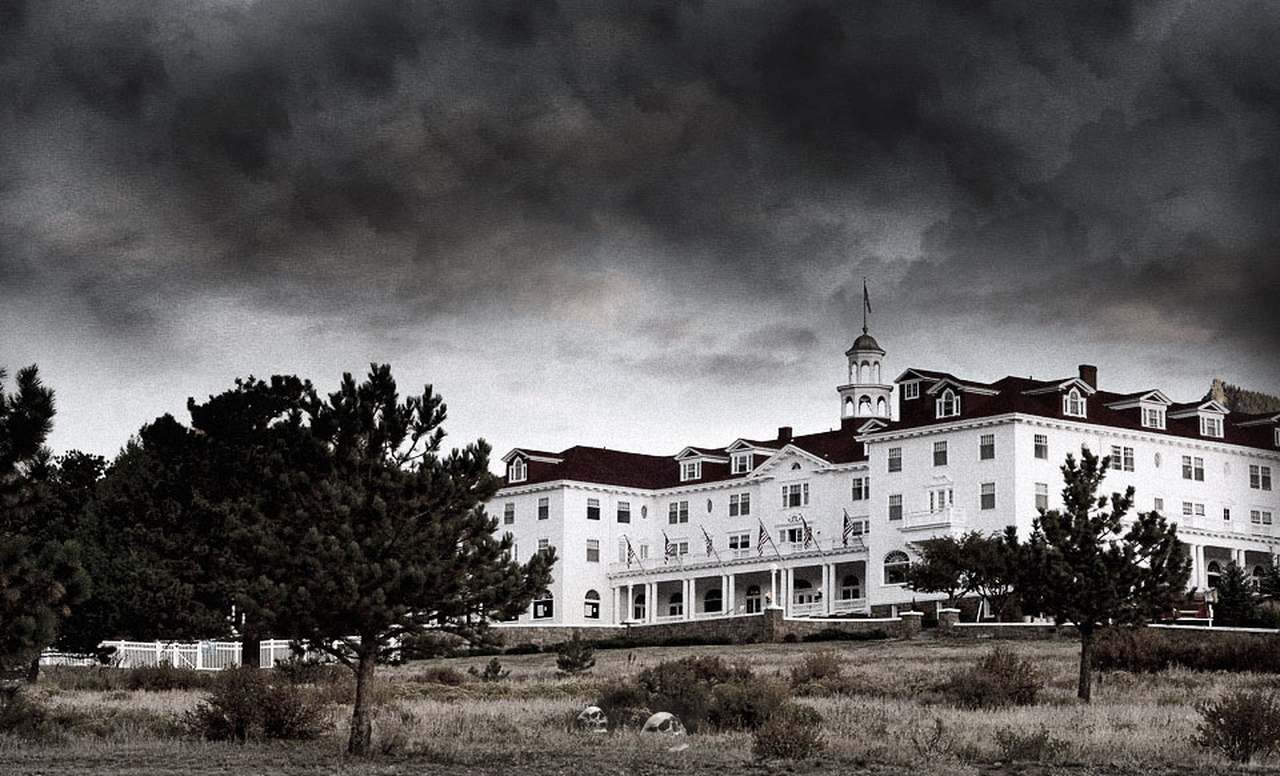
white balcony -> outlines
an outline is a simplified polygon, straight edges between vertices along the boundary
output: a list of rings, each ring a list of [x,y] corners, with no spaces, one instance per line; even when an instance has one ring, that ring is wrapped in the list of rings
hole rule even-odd
[[[899,531],[920,531],[932,529],[941,529],[956,530],[963,529],[966,524],[966,516],[963,508],[953,506],[942,509],[916,511],[907,513],[899,524]]]
[[[701,553],[678,556],[668,560],[648,558],[642,562],[634,561],[629,565],[624,562],[614,562],[607,565],[608,576],[634,576],[696,570],[739,567],[758,562],[769,563],[777,560],[779,556],[783,558],[803,557],[845,559],[849,556],[866,552],[865,537],[860,535],[850,536],[847,545],[841,543],[837,535],[834,548],[825,536],[820,545],[812,542],[807,546],[802,542],[777,542],[776,552],[772,543],[767,543],[762,552],[756,547],[732,550],[719,550],[719,557],[705,555]]]
[[[806,617],[813,616],[820,616],[826,613],[822,602],[801,603],[793,603],[791,609],[791,614],[794,616]]]
[[[832,610],[832,614],[847,614],[864,612],[868,610],[867,598],[855,598],[853,599],[841,599],[833,601]]]
[[[1275,524],[1252,523],[1247,513],[1238,517],[1233,514],[1233,519],[1228,521],[1215,516],[1195,516],[1177,515],[1168,517],[1169,521],[1177,524],[1182,531],[1193,533],[1226,534],[1243,539],[1258,538],[1275,540],[1280,537],[1280,527]]]

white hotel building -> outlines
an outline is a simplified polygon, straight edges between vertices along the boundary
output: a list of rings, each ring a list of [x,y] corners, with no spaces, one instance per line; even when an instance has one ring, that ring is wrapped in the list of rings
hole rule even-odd
[[[1280,415],[1240,415],[1211,400],[1175,404],[1157,388],[1116,394],[1100,389],[1096,368],[1082,365],[1076,375],[1052,381],[1006,377],[988,384],[924,369],[906,369],[891,385],[881,372],[885,352],[865,330],[847,351],[848,383],[839,387],[840,429],[801,436],[784,427],[771,439],[736,439],[717,449],[688,447],[669,457],[577,446],[556,453],[518,447],[504,456],[507,478],[487,509],[516,540],[517,560],[550,545],[559,554],[549,594],[518,619],[523,624],[579,625],[658,622],[756,612],[776,601],[792,617],[896,613],[897,605],[938,599],[905,588],[900,577],[921,539],[971,530],[997,532],[1012,524],[1025,537],[1040,509],[1060,506],[1063,458],[1085,446],[1114,460],[1104,488],[1136,487],[1136,511],[1158,510],[1177,523],[1193,558],[1191,586],[1205,590],[1231,561],[1256,574],[1280,548],[1280,494],[1273,482],[1280,469]]]

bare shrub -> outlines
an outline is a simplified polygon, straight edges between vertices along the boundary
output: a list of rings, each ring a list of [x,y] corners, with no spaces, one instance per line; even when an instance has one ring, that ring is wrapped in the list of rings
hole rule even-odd
[[[1012,728],[1006,728],[996,732],[996,742],[1001,754],[1001,759],[1005,761],[1040,762],[1053,762],[1059,760],[1068,750],[1067,742],[1053,737],[1044,725],[1036,730],[1024,731]]]
[[[758,679],[753,681],[733,681],[720,684],[712,688],[708,716],[711,727],[721,730],[754,730],[760,728],[771,717],[788,704],[790,697],[789,688],[778,680]]]
[[[20,686],[0,686],[0,734],[10,735],[30,741],[48,743],[62,741],[63,733],[50,711],[41,703],[29,697]]]
[[[1262,691],[1238,691],[1215,700],[1200,702],[1196,707],[1202,718],[1197,730],[1196,743],[1218,751],[1234,762],[1248,763],[1255,755],[1268,753],[1280,746],[1280,699],[1275,694]]]
[[[824,748],[821,725],[822,717],[814,708],[793,703],[786,703],[769,716],[753,735],[753,756],[759,761],[771,759],[802,760],[818,754]]]
[[[265,672],[251,668],[233,668],[219,673],[210,696],[182,717],[183,727],[192,735],[211,740],[227,740],[244,743],[252,738],[288,740],[308,740],[316,737],[328,726],[327,715],[320,703],[293,686],[285,684],[275,685],[268,684]]]
[[[843,661],[838,654],[833,651],[823,651],[806,654],[798,665],[792,668],[790,675],[791,686],[795,688],[808,684],[816,684],[831,679],[841,677],[843,670]]]
[[[466,683],[467,679],[466,675],[451,666],[433,666],[413,675],[410,680],[417,683],[438,684],[453,687],[461,686]]]
[[[1215,634],[1211,639],[1199,634],[1178,633],[1149,628],[1112,628],[1104,631],[1096,641],[1092,653],[1092,666],[1098,671],[1126,671],[1138,673],[1153,673],[1179,666],[1195,671],[1220,671],[1280,673],[1280,639],[1244,634]]]
[[[958,707],[973,709],[997,708],[1012,705],[1033,705],[1042,686],[1042,682],[1030,660],[1022,659],[1006,648],[998,646],[982,658],[969,670],[956,674],[936,689]]]
[[[124,689],[132,691],[163,691],[207,689],[215,682],[212,674],[187,668],[178,668],[166,662],[153,666],[143,666],[124,670]]]
[[[489,683],[501,681],[507,679],[510,675],[510,671],[504,669],[498,658],[494,657],[485,665],[484,670],[478,670],[473,666],[468,669],[468,674],[479,679],[483,682]]]

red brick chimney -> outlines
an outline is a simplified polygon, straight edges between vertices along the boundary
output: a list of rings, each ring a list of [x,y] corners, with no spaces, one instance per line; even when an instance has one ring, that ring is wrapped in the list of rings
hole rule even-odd
[[[1098,381],[1097,366],[1086,364],[1081,364],[1079,367],[1079,378],[1095,389],[1098,387]]]

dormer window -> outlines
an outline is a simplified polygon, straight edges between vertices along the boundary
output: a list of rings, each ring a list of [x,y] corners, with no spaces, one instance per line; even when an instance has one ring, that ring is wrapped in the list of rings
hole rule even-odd
[[[1274,443],[1276,447],[1280,448],[1280,426],[1274,430]]]
[[[696,480],[701,477],[701,461],[686,461],[681,463],[681,482]]]
[[[508,481],[513,483],[526,481],[527,476],[527,465],[523,458],[514,458],[509,465]]]
[[[751,452],[745,453],[737,453],[733,455],[732,462],[732,474],[745,474],[752,470],[753,456]]]
[[[1063,414],[1069,416],[1082,418],[1086,416],[1086,401],[1082,396],[1078,389],[1072,388],[1063,398]]]
[[[1161,429],[1166,429],[1166,419],[1165,410],[1160,407],[1148,407],[1142,407],[1142,424],[1144,428]]]
[[[1219,438],[1223,437],[1223,422],[1221,417],[1216,415],[1200,415],[1200,431],[1201,435],[1210,437]]]
[[[952,389],[947,388],[939,397],[936,401],[936,418],[957,417],[960,413],[960,400],[958,396]]]
[[[906,383],[902,386],[903,395],[903,399],[910,400],[918,398],[920,391],[920,384],[917,380],[912,382]]]

